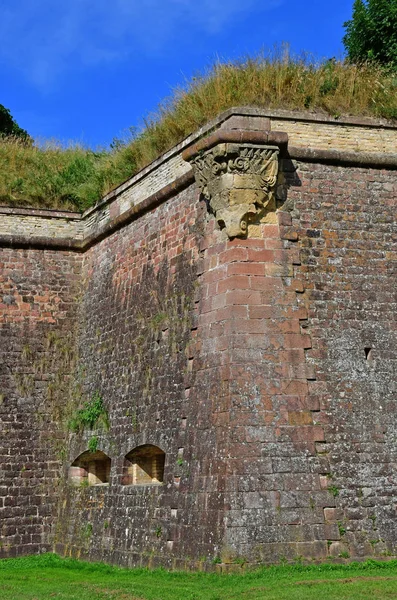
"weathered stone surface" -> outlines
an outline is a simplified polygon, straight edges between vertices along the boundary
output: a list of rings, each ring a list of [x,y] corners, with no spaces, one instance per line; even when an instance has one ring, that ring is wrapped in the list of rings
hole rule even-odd
[[[246,236],[248,232],[248,221],[266,209],[276,210],[274,194],[278,171],[278,148],[245,144],[220,143],[213,148],[192,158],[191,162],[197,182],[204,196],[208,201],[220,227],[224,228],[229,238]]]
[[[335,165],[321,155],[292,160],[283,154],[276,183],[258,185],[257,173],[246,173],[228,163],[210,183],[210,198],[227,197],[227,209],[253,206],[259,212],[269,200],[275,220],[248,222],[247,237],[230,239],[216,222],[223,205],[213,205],[216,217],[208,212],[185,162],[181,170],[163,172],[155,188],[145,188],[143,175],[88,215],[90,241],[77,252],[33,247],[37,219],[50,219],[49,214],[33,215],[22,247],[8,239],[0,249],[0,475],[1,557],[52,549],[61,553],[129,565],[162,565],[172,568],[211,567],[213,559],[256,562],[303,558],[383,556],[396,553],[395,503],[396,425],[396,313],[395,280],[397,260],[395,210],[397,187],[395,169]],[[98,392],[108,412],[110,427],[72,433],[67,425],[74,411]],[[215,162],[261,159],[268,149],[254,148],[250,156],[239,153],[248,146],[228,140],[217,160],[215,141],[210,150]],[[110,457],[110,473],[92,468],[90,485],[84,485],[86,463],[79,460],[95,437],[97,446],[91,460]],[[165,456],[163,472],[157,464],[147,465],[143,448],[152,447],[152,456]],[[279,117],[291,136],[299,132],[299,121]],[[228,136],[238,135],[242,114],[225,128]],[[340,144],[344,125],[325,123]],[[246,129],[262,136],[260,128],[269,125],[255,118]],[[131,456],[142,457],[140,476],[130,470]],[[353,124],[348,132],[375,131],[375,125]],[[182,165],[180,148],[165,159]],[[6,214],[29,222],[29,214]],[[393,129],[384,128],[381,136],[394,136]],[[322,143],[320,133],[312,143],[318,149]],[[150,168],[152,184],[156,171]]]

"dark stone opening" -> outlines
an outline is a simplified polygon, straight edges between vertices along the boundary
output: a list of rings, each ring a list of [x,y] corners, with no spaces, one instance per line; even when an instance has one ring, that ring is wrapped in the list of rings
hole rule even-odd
[[[163,483],[164,475],[165,453],[158,447],[151,445],[143,445],[136,448],[126,455],[124,463],[122,485],[142,485],[159,484]]]
[[[91,486],[108,484],[110,479],[111,460],[106,454],[101,451],[92,452],[86,451],[77,457],[69,469],[69,480],[76,485],[87,485]]]

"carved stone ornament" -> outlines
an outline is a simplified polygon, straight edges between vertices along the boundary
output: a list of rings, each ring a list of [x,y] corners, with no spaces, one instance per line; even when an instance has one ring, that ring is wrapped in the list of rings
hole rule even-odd
[[[231,143],[221,143],[213,148],[198,155],[191,160],[196,180],[201,189],[203,195],[207,199],[220,227],[225,229],[229,238],[247,236],[248,221],[252,219],[267,207],[273,201],[278,171],[278,148],[260,145]]]

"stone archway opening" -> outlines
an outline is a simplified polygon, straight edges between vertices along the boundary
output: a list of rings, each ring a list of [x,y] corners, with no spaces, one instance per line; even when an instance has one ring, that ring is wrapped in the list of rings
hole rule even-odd
[[[89,451],[85,451],[77,457],[70,467],[69,470],[69,480],[76,485],[83,485],[85,484],[90,486],[103,485],[108,485],[110,480],[111,459],[102,451],[91,452]]]
[[[165,453],[157,446],[147,444],[135,448],[125,456],[122,483],[125,485],[154,485],[163,483],[164,477]]]

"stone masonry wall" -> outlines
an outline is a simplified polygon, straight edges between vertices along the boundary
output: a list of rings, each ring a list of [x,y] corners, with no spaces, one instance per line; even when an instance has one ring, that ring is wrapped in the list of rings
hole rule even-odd
[[[218,497],[217,475],[212,465],[216,462],[215,434],[209,421],[202,415],[203,407],[210,399],[210,382],[200,370],[192,367],[197,339],[198,273],[200,262],[200,244],[208,222],[205,204],[199,201],[197,189],[191,187],[89,250],[84,257],[83,277],[84,289],[80,317],[80,363],[86,396],[99,392],[109,412],[110,429],[94,431],[98,438],[98,448],[113,459],[109,486],[85,487],[66,486],[60,499],[58,521],[55,537],[55,547],[59,552],[125,564],[160,564],[179,567],[189,565],[191,560],[211,560],[219,547],[223,520],[223,502]],[[123,485],[124,457],[143,444],[154,445],[166,453],[163,485]],[[84,451],[93,432],[88,431],[80,435],[72,434],[68,459],[69,465]]]
[[[64,404],[68,402],[69,382],[74,356],[73,328],[80,277],[80,261],[77,255],[65,252],[30,250],[17,250],[5,248],[0,250],[0,507],[0,557],[13,556],[25,553],[37,553],[51,548],[50,537],[54,514],[58,485],[62,469],[62,437],[59,430]]]
[[[293,222],[300,239],[302,265],[295,267],[295,276],[302,280],[304,288],[303,300],[308,310],[308,331],[311,335],[312,347],[306,351],[307,361],[315,369],[317,381],[310,384],[311,402],[317,406],[316,420],[324,427],[324,440],[316,445],[317,453],[328,460],[329,468],[322,479],[322,487],[330,489],[335,501],[335,509],[324,509],[324,519],[331,524],[339,524],[340,540],[329,545],[330,555],[370,556],[395,554],[397,539],[395,517],[397,424],[395,419],[397,398],[396,301],[397,232],[395,218],[397,191],[396,172],[377,169],[358,169],[301,163],[297,165],[301,188],[291,188],[290,198],[294,201]]]
[[[337,149],[341,151],[351,151],[359,153],[365,152],[372,153],[395,153],[397,145],[397,132],[395,128],[389,127],[376,127],[357,123],[348,123],[307,121],[303,122],[299,120],[288,119],[282,120],[275,117],[272,121],[272,129],[279,131],[284,131],[288,134],[290,146],[307,148],[330,149]]]
[[[230,394],[216,411],[220,451],[226,462],[224,562],[273,562],[281,559],[342,557],[395,556],[397,539],[394,521],[396,427],[392,416],[395,412],[396,370],[395,268],[397,239],[393,216],[397,189],[395,172],[300,163],[283,160],[279,196],[284,208],[278,213],[279,225],[263,225],[260,236],[253,230],[256,239],[239,240],[211,246],[206,321],[211,325],[205,336],[215,358],[221,350],[228,355],[226,375]]]
[[[70,212],[62,211],[0,207],[0,236],[9,236],[14,240],[25,237],[28,237],[32,239],[45,237],[54,239],[61,238],[71,240],[80,240],[83,236],[83,228],[80,214]]]
[[[207,139],[194,136],[166,158],[184,166],[174,174],[161,167],[165,187],[135,195],[127,184],[87,216],[89,238],[69,239],[74,252],[47,249],[45,239],[37,249],[22,249],[31,242],[7,235],[0,256],[0,353],[0,410],[2,433],[0,501],[2,520],[1,557],[51,548],[63,554],[127,565],[209,568],[220,560],[224,566],[305,558],[384,556],[397,555],[395,522],[396,408],[396,275],[397,233],[394,214],[397,190],[391,127],[379,125],[379,146],[369,146],[376,125],[355,124],[333,125],[241,108],[206,128]],[[147,444],[165,452],[164,482],[135,485],[126,476],[127,455]],[[96,455],[111,458],[110,481],[90,486],[70,480],[83,470],[78,462],[94,441]],[[72,433],[69,417],[94,397],[102,399],[110,424]],[[289,156],[286,131],[290,134],[289,145],[310,151]],[[193,175],[187,161],[194,163],[198,184],[193,184]],[[354,149],[363,152],[363,159],[354,159]],[[155,183],[154,165],[147,170]],[[139,189],[146,189],[143,174]]]
[[[307,310],[299,301],[303,291],[302,281],[294,277],[294,265],[299,264],[299,250],[296,246],[296,234],[290,231],[290,214],[279,212],[279,224],[261,226],[260,235],[254,238],[232,240],[210,245],[206,253],[206,268],[203,278],[205,293],[200,320],[207,363],[221,363],[223,395],[212,398],[212,421],[217,433],[217,451],[224,464],[225,528],[221,556],[223,563],[254,562],[269,562],[301,555],[322,558],[327,555],[326,537],[337,535],[337,527],[325,528],[322,506],[334,506],[333,500],[320,484],[320,473],[325,470],[323,458],[316,453],[316,443],[324,440],[323,428],[314,421],[313,415],[317,409],[308,392],[308,385],[315,377],[305,358],[305,350],[311,346],[310,337],[306,334]]]

